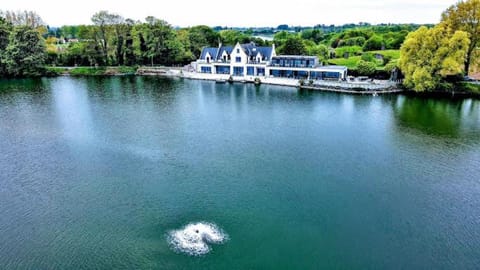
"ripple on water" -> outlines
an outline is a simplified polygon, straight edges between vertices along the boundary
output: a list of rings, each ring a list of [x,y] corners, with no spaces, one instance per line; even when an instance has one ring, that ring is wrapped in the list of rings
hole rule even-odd
[[[228,240],[228,235],[223,230],[213,223],[203,222],[199,222],[195,223],[190,223],[180,229],[167,232],[167,239],[172,249],[177,252],[187,254],[193,256],[200,256],[208,253],[211,249],[210,244],[222,244]]]

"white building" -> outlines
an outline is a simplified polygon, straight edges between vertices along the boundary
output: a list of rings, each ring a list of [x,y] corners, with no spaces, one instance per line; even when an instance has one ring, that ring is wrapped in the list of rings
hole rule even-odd
[[[342,80],[346,78],[348,69],[344,66],[320,66],[317,56],[307,56],[281,55],[277,56],[275,50],[275,44],[270,47],[258,47],[254,43],[244,44],[237,43],[235,46],[223,46],[220,44],[218,48],[208,47],[203,49],[200,57],[196,63],[196,71],[200,73],[219,74],[228,74],[235,77],[257,76],[260,77],[274,77],[304,79],[315,79],[320,80],[324,79],[335,80]]]

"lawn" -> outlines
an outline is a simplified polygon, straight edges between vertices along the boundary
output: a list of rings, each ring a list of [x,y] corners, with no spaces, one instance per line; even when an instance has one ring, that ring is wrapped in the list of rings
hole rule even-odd
[[[358,61],[362,60],[361,59],[361,56],[351,56],[353,57],[345,58],[340,58],[330,59],[328,60],[329,64],[344,66],[351,69],[355,69],[357,66]]]

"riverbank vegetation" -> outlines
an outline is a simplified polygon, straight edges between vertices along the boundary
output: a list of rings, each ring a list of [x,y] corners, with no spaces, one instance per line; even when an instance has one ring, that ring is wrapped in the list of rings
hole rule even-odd
[[[230,45],[253,42],[260,46],[276,46],[277,54],[298,55],[316,55],[324,65],[346,65],[351,75],[371,76],[383,78],[389,78],[392,71],[399,68],[405,76],[405,86],[416,91],[427,91],[452,88],[469,70],[473,73],[478,72],[479,61],[479,0],[468,0],[457,3],[443,13],[441,22],[437,25],[393,24],[372,25],[365,23],[336,26],[317,25],[313,27],[291,27],[282,24],[276,28],[240,29],[220,27],[196,26],[185,28],[174,27],[165,21],[154,17],[148,17],[143,21],[131,20],[107,11],[99,11],[91,17],[92,24],[55,27],[48,27],[35,12],[0,12],[0,76],[15,77],[37,76],[46,74],[101,75],[134,73],[135,67],[144,65],[153,66],[183,66],[197,59],[205,46],[217,47],[219,43]]]

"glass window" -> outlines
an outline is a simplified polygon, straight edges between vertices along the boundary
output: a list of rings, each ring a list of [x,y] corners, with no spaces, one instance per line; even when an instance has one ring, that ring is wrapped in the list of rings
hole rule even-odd
[[[237,63],[241,62],[241,57],[236,57],[236,61]]]

